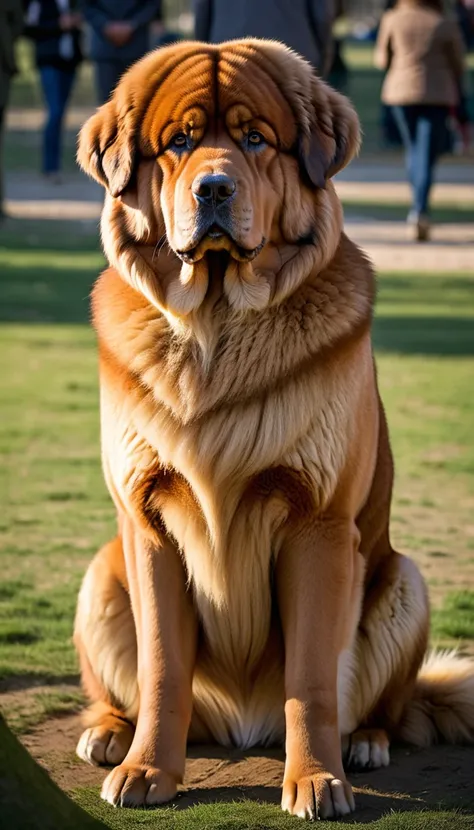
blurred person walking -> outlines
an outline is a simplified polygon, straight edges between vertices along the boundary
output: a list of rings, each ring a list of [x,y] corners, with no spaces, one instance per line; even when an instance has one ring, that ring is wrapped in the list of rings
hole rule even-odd
[[[25,34],[33,40],[35,45],[35,57],[47,110],[47,114],[43,136],[42,170],[44,174],[52,183],[59,184],[61,179],[62,132],[64,116],[73,86],[77,68],[82,59],[81,42],[81,16],[72,0],[32,0],[26,5]]]
[[[467,51],[474,47],[474,0],[456,0],[454,7],[456,17],[462,33]]]
[[[451,109],[461,107],[464,69],[464,52],[460,30],[456,23],[444,17],[442,0],[398,0],[394,8],[383,15],[381,22],[375,52],[375,65],[386,72],[382,90],[382,102],[390,106],[405,146],[407,174],[412,188],[413,202],[408,218],[416,240],[425,242],[429,237],[430,226],[429,213],[429,199],[436,162],[447,148],[449,134],[448,121]]]
[[[335,17],[335,4],[332,0],[245,0],[195,0],[195,37],[199,40],[214,43],[248,36],[275,39],[294,49],[309,61],[321,76],[326,76],[330,69],[333,57],[332,27]]]
[[[131,64],[145,55],[149,48],[149,29],[152,21],[161,20],[162,0],[82,0],[82,7],[85,18],[92,30],[91,45],[91,57],[95,65],[97,95],[100,103],[106,102],[121,76]]]
[[[9,95],[11,78],[16,73],[15,50],[15,41],[21,33],[23,26],[23,10],[21,0],[0,0],[0,221],[5,218],[3,203],[3,137],[5,117]]]

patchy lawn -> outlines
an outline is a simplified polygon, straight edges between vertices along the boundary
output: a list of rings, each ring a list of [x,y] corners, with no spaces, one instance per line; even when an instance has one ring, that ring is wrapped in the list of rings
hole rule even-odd
[[[199,786],[192,798],[178,800],[175,808],[153,812],[114,811],[99,801],[96,787],[102,773],[75,763],[72,753],[80,728],[76,715],[60,719],[57,715],[76,712],[82,703],[71,639],[75,599],[82,575],[93,553],[114,531],[114,514],[100,471],[97,364],[94,336],[89,327],[87,296],[102,263],[93,222],[78,230],[73,222],[12,222],[0,234],[0,371],[3,382],[0,433],[0,483],[3,505],[0,526],[2,576],[0,602],[0,700],[8,720],[36,756],[85,809],[112,828],[154,827],[161,828],[288,828],[296,823],[269,803],[277,800],[282,761],[259,754],[240,774],[242,759],[212,754],[190,759],[190,785],[204,778],[212,783],[204,795]],[[378,307],[374,330],[381,388],[388,414],[397,470],[392,526],[395,546],[416,558],[428,582],[434,605],[432,641],[474,651],[474,467],[472,381],[474,374],[474,275],[380,274]],[[472,809],[472,750],[440,748],[427,753],[398,753],[390,770],[351,778],[359,790],[360,818],[375,830],[436,829],[473,827],[474,817],[433,811],[436,807]],[[246,781],[263,783],[256,793]],[[430,812],[398,812],[429,807]],[[28,827],[20,819],[10,827]],[[378,818],[392,808],[397,813]]]

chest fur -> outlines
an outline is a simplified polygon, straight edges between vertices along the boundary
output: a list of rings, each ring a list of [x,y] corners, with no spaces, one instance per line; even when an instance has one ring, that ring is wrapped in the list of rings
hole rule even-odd
[[[104,466],[109,486],[119,506],[149,530],[160,530],[172,536],[181,550],[210,653],[233,675],[240,664],[242,672],[256,664],[268,641],[272,612],[271,573],[286,519],[295,504],[307,503],[316,511],[329,502],[344,461],[347,436],[347,401],[317,372],[305,377],[296,377],[263,396],[234,405],[224,405],[187,424],[180,421],[148,391],[139,386],[123,394],[109,376],[102,381],[102,423]]]
[[[235,403],[224,403],[199,417],[185,423],[165,405],[157,401],[153,391],[142,386],[120,387],[118,379],[106,371],[102,380],[102,425],[104,468],[111,491],[119,505],[151,528],[159,525],[174,536],[183,553],[189,573],[197,591],[230,604],[229,593],[237,571],[246,573],[249,585],[247,595],[266,578],[278,531],[291,508],[291,498],[301,489],[317,511],[330,501],[344,462],[350,426],[347,414],[350,410],[347,389],[330,374],[313,368],[258,396]],[[254,567],[261,568],[262,576],[257,580]]]
[[[121,294],[116,299],[113,321],[105,318],[111,305],[103,303],[95,318],[101,341],[101,401],[103,462],[107,483],[119,509],[130,515],[147,532],[165,532],[175,539],[184,559],[199,611],[210,638],[220,638],[227,630],[226,644],[215,642],[213,648],[224,656],[246,655],[251,660],[265,645],[271,614],[270,571],[291,506],[307,500],[315,514],[330,503],[346,460],[358,390],[352,345],[337,347],[334,353],[318,349],[321,327],[318,309],[309,301],[293,312],[280,309],[254,320],[228,324],[212,363],[212,370],[206,373],[187,342],[171,337],[166,322],[146,306],[131,313],[127,303],[119,307]]]

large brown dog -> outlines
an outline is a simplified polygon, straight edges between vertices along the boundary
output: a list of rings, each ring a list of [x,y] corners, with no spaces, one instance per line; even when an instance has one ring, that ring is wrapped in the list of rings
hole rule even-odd
[[[80,136],[79,162],[108,189],[102,223],[103,244],[112,267],[101,275],[93,293],[93,314],[100,350],[103,467],[118,514],[119,536],[98,553],[87,572],[79,598],[75,634],[85,688],[94,703],[77,751],[86,761],[118,765],[104,782],[103,797],[115,805],[161,804],[174,796],[183,776],[187,739],[241,746],[287,741],[282,808],[308,818],[344,815],[355,807],[343,768],[343,748],[348,766],[386,766],[390,735],[421,743],[474,738],[474,666],[445,655],[430,659],[419,672],[426,647],[429,612],[424,583],[414,563],[391,548],[388,529],[393,470],[385,417],[378,395],[370,336],[375,281],[368,260],[342,233],[342,212],[330,178],[354,157],[359,143],[359,122],[348,101],[317,79],[304,61],[279,44],[249,40],[215,46],[187,42],[152,53],[127,72],[113,96],[86,124]]]

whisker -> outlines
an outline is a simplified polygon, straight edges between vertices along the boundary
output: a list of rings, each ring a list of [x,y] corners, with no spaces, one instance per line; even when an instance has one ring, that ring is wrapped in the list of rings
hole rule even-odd
[[[166,233],[164,233],[157,242],[154,248],[152,257],[152,261],[153,261],[156,255],[160,253],[163,246],[166,242],[167,240]]]

